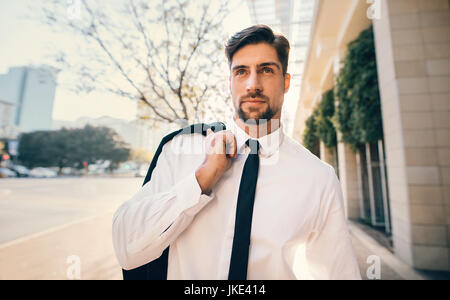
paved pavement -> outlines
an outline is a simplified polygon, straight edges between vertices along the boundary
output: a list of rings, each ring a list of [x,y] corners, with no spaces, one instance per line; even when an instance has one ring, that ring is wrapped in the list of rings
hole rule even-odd
[[[450,272],[444,271],[427,271],[415,269],[411,267],[396,257],[393,253],[394,252],[390,244],[384,235],[368,226],[355,222],[349,220],[349,228],[351,233],[353,245],[357,256],[362,278],[369,279],[368,276],[373,278],[373,268],[369,268],[374,265],[373,257],[376,256],[379,263],[379,279],[384,280],[450,280]],[[373,259],[368,261],[369,256]]]
[[[4,179],[0,180],[0,279],[66,279],[76,275],[75,268],[79,262],[80,279],[121,279],[121,272],[114,255],[111,237],[111,225],[113,213],[122,202],[132,197],[142,184],[144,178],[119,178],[110,177],[102,178]]]
[[[111,232],[112,213],[108,213],[100,216],[85,219],[67,224],[10,242],[0,245],[0,280],[9,279],[43,279],[47,280],[60,279],[122,279],[120,267],[116,261],[112,245]]]
[[[399,260],[383,245],[368,233],[362,225],[349,221],[349,228],[353,246],[356,253],[362,279],[365,280],[404,280],[413,279],[418,280],[425,279],[404,263]]]

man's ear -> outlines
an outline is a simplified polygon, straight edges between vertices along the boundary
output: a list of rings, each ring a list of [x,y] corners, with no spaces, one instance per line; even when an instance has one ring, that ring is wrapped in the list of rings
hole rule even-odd
[[[229,90],[231,94],[231,74],[228,78],[229,82]]]
[[[288,73],[286,73],[284,81],[285,88],[284,93],[287,93],[289,91],[290,85],[291,75]]]

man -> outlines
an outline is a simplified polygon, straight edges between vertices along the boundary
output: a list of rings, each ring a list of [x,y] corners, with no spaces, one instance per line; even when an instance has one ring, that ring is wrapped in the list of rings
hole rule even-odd
[[[118,209],[113,219],[113,242],[119,263],[126,270],[135,269],[159,258],[169,245],[167,279],[360,279],[359,270],[349,236],[343,209],[342,192],[333,168],[321,161],[299,144],[284,134],[280,120],[284,95],[289,90],[290,78],[287,69],[289,42],[283,36],[275,35],[268,26],[256,25],[235,34],[227,43],[226,52],[230,67],[229,84],[235,110],[234,119],[227,126],[228,130],[214,132],[208,129],[207,137],[197,134],[178,135],[165,145],[159,157],[151,179],[137,194]]]

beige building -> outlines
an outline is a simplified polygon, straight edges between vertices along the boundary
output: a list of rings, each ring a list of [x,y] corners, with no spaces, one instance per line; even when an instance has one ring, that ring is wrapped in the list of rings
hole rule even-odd
[[[301,142],[305,123],[324,92],[333,87],[346,53],[348,43],[357,38],[361,31],[373,25],[384,135],[384,144],[373,145],[361,153],[352,151],[349,146],[341,142],[338,132],[337,156],[321,145],[321,158],[335,166],[342,184],[347,218],[358,220],[370,216],[374,226],[379,225],[391,237],[394,254],[403,261],[418,269],[450,271],[450,59],[450,0],[317,0],[309,48],[306,60],[294,130],[294,137]],[[376,163],[370,160],[363,162],[366,157],[370,158],[374,151],[378,152]],[[382,222],[377,224],[376,212],[382,215]]]

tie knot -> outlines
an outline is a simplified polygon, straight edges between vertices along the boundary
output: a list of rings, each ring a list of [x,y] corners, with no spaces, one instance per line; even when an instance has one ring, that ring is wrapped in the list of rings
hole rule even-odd
[[[258,141],[259,140],[249,139],[248,139],[245,144],[251,149],[250,154],[258,154],[259,148],[260,150],[260,145]]]

